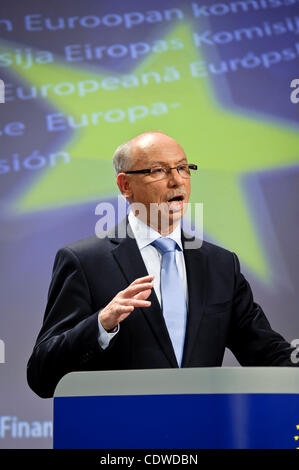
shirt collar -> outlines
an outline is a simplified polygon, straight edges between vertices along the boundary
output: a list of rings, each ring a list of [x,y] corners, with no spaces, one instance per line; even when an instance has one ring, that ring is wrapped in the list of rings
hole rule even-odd
[[[130,225],[137,243],[139,249],[141,250],[145,247],[151,244],[152,242],[161,237],[161,234],[145,223],[139,218],[134,215],[132,211],[130,211],[128,218]],[[183,250],[181,238],[181,226],[179,223],[176,227],[167,237],[172,239],[176,241],[179,247]]]

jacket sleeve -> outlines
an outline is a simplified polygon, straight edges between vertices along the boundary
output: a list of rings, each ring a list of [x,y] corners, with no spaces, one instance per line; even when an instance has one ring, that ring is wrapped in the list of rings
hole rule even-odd
[[[51,283],[49,288],[48,299],[42,327],[27,366],[27,378],[29,386],[40,396],[44,398],[53,396],[55,388],[62,376],[69,372],[84,369],[84,365],[94,354],[100,354],[102,350],[98,342],[98,311],[93,311],[92,301],[87,280],[77,255],[70,248],[64,248],[58,251],[55,259]]]
[[[272,329],[260,305],[254,302],[252,292],[249,284],[240,271],[240,263],[235,253],[233,253],[235,269],[235,283],[233,303],[233,308],[228,346],[236,357],[242,366],[299,366],[295,363],[291,360],[291,355],[294,348],[279,334]]]

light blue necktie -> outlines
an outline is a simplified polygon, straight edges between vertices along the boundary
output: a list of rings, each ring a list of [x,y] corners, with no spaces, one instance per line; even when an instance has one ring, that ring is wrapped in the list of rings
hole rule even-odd
[[[168,238],[160,238],[151,243],[160,251],[162,258],[161,273],[160,286],[161,284],[162,310],[163,314],[179,366],[181,366],[183,353],[186,325],[186,318],[187,314],[185,297],[183,285],[176,263],[176,248],[180,249],[175,240]]]

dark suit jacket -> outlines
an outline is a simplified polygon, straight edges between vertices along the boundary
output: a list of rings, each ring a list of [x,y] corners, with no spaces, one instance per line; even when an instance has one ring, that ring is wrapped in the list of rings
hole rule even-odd
[[[59,380],[68,372],[82,370],[104,370],[166,368],[174,368],[178,365],[158,301],[153,288],[150,298],[151,306],[145,309],[137,308],[120,324],[120,330],[104,351],[98,344],[98,312],[110,302],[114,296],[137,278],[148,274],[135,240],[129,237],[123,239],[107,237],[101,240],[95,236],[77,242],[59,250],[56,255],[43,324],[27,366],[27,376],[30,387],[41,397],[51,397]],[[294,366],[289,357],[293,348],[277,333],[273,331],[260,306],[254,302],[250,286],[241,273],[237,256],[231,252],[204,241],[199,249],[184,249],[188,287],[189,305],[182,367],[206,367],[221,366],[226,346],[230,348],[242,366]],[[183,247],[186,242],[183,235]]]

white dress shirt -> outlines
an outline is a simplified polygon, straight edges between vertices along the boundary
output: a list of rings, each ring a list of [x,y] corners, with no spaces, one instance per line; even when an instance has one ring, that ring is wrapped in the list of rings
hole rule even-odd
[[[162,256],[160,253],[151,243],[162,236],[161,234],[143,222],[130,211],[128,219],[138,247],[149,275],[154,275],[153,286],[158,300],[161,306],[161,294],[160,282],[161,260]],[[188,304],[188,296],[187,281],[185,263],[181,238],[181,228],[179,224],[167,237],[175,240],[181,249],[182,250],[176,250],[176,262],[179,274],[182,280],[187,306]],[[120,325],[119,325],[114,333],[108,333],[102,326],[98,318],[99,330],[99,335],[98,339],[100,346],[104,349],[108,346],[110,341],[119,331]]]

